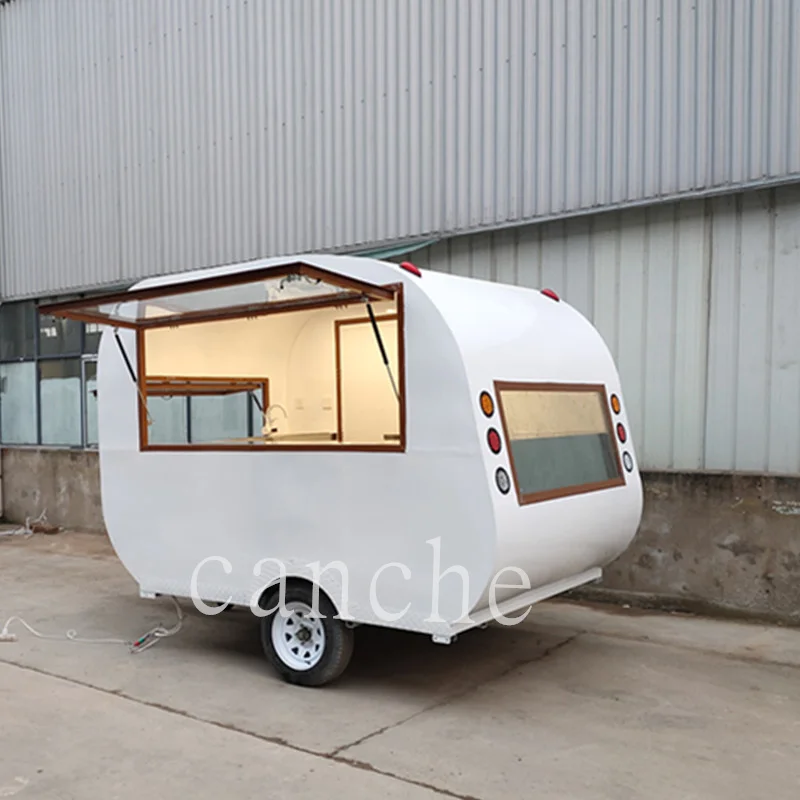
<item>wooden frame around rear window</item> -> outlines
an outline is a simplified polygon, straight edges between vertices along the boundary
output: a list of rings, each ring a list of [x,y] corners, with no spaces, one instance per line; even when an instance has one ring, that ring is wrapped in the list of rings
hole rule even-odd
[[[540,382],[514,382],[494,381],[494,391],[497,408],[503,432],[504,447],[507,451],[508,458],[518,502],[521,506],[569,496],[578,495],[626,485],[626,480],[615,432],[615,428],[610,408],[608,392],[604,384],[583,384]],[[595,393],[600,395],[603,414],[611,444],[617,472],[617,478],[584,484],[580,484],[527,494],[522,492],[514,460],[504,406],[501,394],[504,390],[520,391],[587,392]]]

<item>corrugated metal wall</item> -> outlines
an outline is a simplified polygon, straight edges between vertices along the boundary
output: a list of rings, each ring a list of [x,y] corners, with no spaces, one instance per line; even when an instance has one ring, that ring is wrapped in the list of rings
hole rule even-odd
[[[596,323],[618,361],[640,459],[649,470],[729,470],[800,475],[800,187],[789,187],[608,214],[453,239],[413,254],[415,264],[456,273],[530,286],[554,288]]]
[[[475,230],[617,204],[800,176],[800,0],[184,0],[18,0],[0,7],[0,159],[4,293],[18,297],[271,254],[387,242],[418,235]]]

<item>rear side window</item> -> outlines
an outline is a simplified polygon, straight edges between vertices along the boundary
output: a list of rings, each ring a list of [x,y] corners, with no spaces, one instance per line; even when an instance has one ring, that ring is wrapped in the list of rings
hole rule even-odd
[[[624,479],[613,433],[613,427],[603,385],[497,383],[495,387],[519,501],[524,504],[623,485]]]

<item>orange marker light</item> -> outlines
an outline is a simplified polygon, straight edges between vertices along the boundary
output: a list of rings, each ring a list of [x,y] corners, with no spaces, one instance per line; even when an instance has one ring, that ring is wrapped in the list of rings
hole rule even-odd
[[[621,410],[621,405],[618,396],[613,393],[610,400],[612,409],[613,409],[614,413],[619,414]]]
[[[487,391],[483,391],[480,396],[480,405],[483,412],[487,417],[491,417],[494,412],[494,403],[492,398]]]

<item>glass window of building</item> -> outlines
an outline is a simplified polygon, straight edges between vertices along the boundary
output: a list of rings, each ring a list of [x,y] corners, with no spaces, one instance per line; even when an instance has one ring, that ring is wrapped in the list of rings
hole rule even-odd
[[[10,361],[26,359],[33,359],[35,355],[35,344],[36,308],[32,302],[0,304],[0,361]]]
[[[197,396],[191,398],[191,443],[211,443],[222,440],[235,439],[243,439],[249,436],[248,421],[248,412],[249,398],[247,392],[222,396]]]
[[[82,323],[71,320],[46,316],[39,316],[39,355],[44,357],[74,355],[81,354],[81,331]]]
[[[187,398],[180,396],[170,397],[147,397],[147,406],[150,419],[148,425],[150,441],[156,444],[188,444],[188,419]]]
[[[98,447],[98,422],[97,399],[97,362],[93,360],[86,360],[83,362],[84,372],[84,398],[86,441],[87,447]]]
[[[80,358],[48,360],[39,362],[41,425],[41,443],[47,445],[58,445],[81,446],[83,442],[82,427],[82,371]]]
[[[102,333],[101,325],[89,322],[84,324],[84,339],[83,352],[86,354],[97,354],[99,349],[99,344]]]
[[[0,442],[7,444],[18,444],[29,445],[37,443],[36,364],[32,361],[29,362],[0,364]]]

